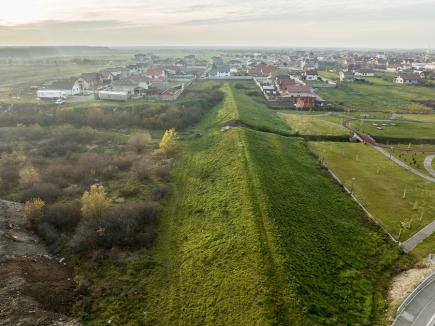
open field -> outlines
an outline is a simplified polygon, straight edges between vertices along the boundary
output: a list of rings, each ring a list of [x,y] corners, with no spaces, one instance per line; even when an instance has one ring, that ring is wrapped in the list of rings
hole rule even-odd
[[[376,150],[363,144],[320,142],[311,142],[310,146],[327,164],[350,189],[352,185],[352,178],[356,178],[353,187],[356,196],[363,202],[365,206],[394,237],[398,240],[402,221],[407,227],[402,230],[400,240],[405,240],[432,221],[435,214],[435,203],[433,199],[435,195],[435,188],[432,184],[398,166]]]
[[[398,257],[399,252],[378,227],[370,223],[362,212],[321,168],[305,147],[303,141],[241,128],[234,128],[226,132],[220,132],[218,127],[228,119],[243,119],[243,111],[248,109],[249,102],[224,85],[223,90],[226,95],[224,102],[207,116],[195,130],[201,137],[183,142],[180,146],[183,154],[175,169],[175,189],[162,220],[160,237],[154,253],[155,268],[151,273],[146,291],[148,300],[145,321],[156,324],[323,324],[370,324],[381,323],[384,308],[383,293],[385,272]]]
[[[342,118],[336,116],[328,115],[324,115],[322,116],[318,115],[279,113],[279,114],[288,124],[293,132],[297,133],[301,135],[312,135],[345,136],[349,135],[349,132],[340,125]]]
[[[392,121],[364,121],[361,120],[357,121],[351,121],[350,126],[362,132],[370,135],[374,137],[385,137],[411,139],[420,139],[435,140],[435,122],[426,122],[422,123],[416,122],[400,121],[396,120]]]
[[[94,72],[106,67],[107,66],[96,64],[79,64],[72,62],[62,62],[58,64],[46,64],[36,63],[11,65],[7,64],[0,64],[0,73],[2,77],[0,83],[0,98],[10,94],[15,95],[20,86],[29,86],[49,80],[74,77],[86,72]]]
[[[430,176],[433,176],[424,168],[424,162],[425,158],[429,155],[435,154],[435,145],[413,145],[410,147],[409,144],[405,144],[401,145],[394,145],[404,149],[411,148],[411,151],[405,151],[397,150],[393,148],[386,148],[394,156],[398,158],[413,167]],[[432,162],[435,169],[435,162]]]
[[[338,73],[329,71],[319,71],[320,76],[333,80],[339,80],[339,76]]]
[[[435,114],[427,114],[423,115],[419,114],[400,114],[400,117],[404,119],[416,120],[420,121],[429,122],[435,122]]]
[[[341,83],[338,88],[330,89],[319,89],[317,93],[325,100],[337,105],[343,106],[349,110],[372,111],[397,112],[406,112],[410,113],[417,112],[430,112],[433,110],[428,106],[414,102],[415,100],[424,101],[428,101],[433,100],[435,93],[435,88],[420,86],[398,85],[381,78],[374,77],[370,79],[371,83],[367,84],[363,83]]]

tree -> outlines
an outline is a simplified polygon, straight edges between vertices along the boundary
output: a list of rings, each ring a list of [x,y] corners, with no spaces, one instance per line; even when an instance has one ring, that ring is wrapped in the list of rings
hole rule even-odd
[[[175,135],[175,129],[173,128],[171,129],[166,130],[159,145],[160,149],[166,152],[170,150],[172,147],[173,143],[173,139]]]
[[[40,182],[40,176],[37,170],[31,165],[25,165],[19,172],[20,180],[20,184],[23,186],[29,186],[34,184]]]
[[[101,217],[105,210],[111,206],[111,202],[109,198],[107,198],[104,187],[101,185],[92,185],[89,191],[85,191],[81,199],[81,213],[84,218],[93,219]]]
[[[26,202],[24,208],[23,213],[25,221],[28,227],[35,228],[39,223],[42,220],[44,213],[45,202],[39,198],[34,198],[29,201]]]
[[[142,152],[144,149],[148,147],[152,140],[152,139],[151,135],[147,132],[143,132],[141,133],[137,133],[133,134],[129,137],[128,144],[138,153]]]

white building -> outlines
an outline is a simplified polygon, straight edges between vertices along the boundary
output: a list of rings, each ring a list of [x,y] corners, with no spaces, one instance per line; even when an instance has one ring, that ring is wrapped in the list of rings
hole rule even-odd
[[[38,98],[66,98],[70,96],[81,94],[83,90],[82,89],[78,79],[71,79],[67,80],[57,81],[45,86],[45,87],[37,92]]]
[[[418,84],[421,80],[421,79],[420,75],[411,73],[403,73],[395,77],[395,83],[402,84]]]

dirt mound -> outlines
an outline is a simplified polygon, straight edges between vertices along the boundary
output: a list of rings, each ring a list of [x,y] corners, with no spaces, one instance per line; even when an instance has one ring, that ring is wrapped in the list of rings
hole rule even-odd
[[[0,326],[13,325],[79,325],[79,323],[67,317],[74,302],[75,295],[72,271],[49,255],[45,247],[36,235],[28,231],[24,226],[21,212],[22,204],[4,201],[0,201]]]
[[[72,281],[72,275],[68,269],[54,260],[42,257],[36,258],[21,257],[5,261],[0,264],[0,325],[79,325],[64,314],[70,314],[70,310],[75,298],[74,285]]]

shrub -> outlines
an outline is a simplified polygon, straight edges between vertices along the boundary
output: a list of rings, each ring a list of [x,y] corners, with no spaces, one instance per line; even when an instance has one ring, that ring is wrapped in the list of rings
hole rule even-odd
[[[111,201],[107,198],[104,187],[101,185],[92,185],[89,190],[84,193],[81,199],[81,212],[83,217],[89,219],[93,219],[101,217],[105,210],[107,210],[111,205]]]
[[[66,232],[71,231],[75,228],[78,223],[80,219],[81,214],[80,207],[80,202],[76,201],[66,203],[56,203],[51,205],[47,207],[46,212],[43,218],[43,222],[48,223],[54,226],[57,230]]]
[[[34,228],[39,224],[43,217],[45,204],[42,200],[38,198],[34,198],[29,201],[26,202],[24,207],[23,214],[25,222],[27,227],[32,228]]]
[[[60,236],[56,229],[50,224],[46,222],[41,222],[37,227],[37,232],[40,237],[48,244],[50,245],[55,243],[59,240]]]
[[[128,203],[114,207],[98,218],[90,220],[84,220],[81,222],[69,244],[72,249],[77,252],[84,252],[94,250],[100,248],[109,249],[115,246],[126,247],[150,247],[155,236],[155,226],[157,223],[160,211],[160,206],[155,203],[143,202],[145,203]]]
[[[19,169],[18,162],[12,158],[8,156],[3,158],[2,158],[0,162],[0,180],[1,188],[8,190],[13,187],[18,183],[19,177]]]
[[[130,184],[128,184],[126,185],[120,189],[120,195],[123,197],[133,197],[137,195],[140,191],[140,188],[136,185]]]
[[[156,201],[160,201],[166,198],[169,193],[169,187],[162,185],[163,186],[159,186],[153,189],[152,194],[153,200]]]
[[[167,165],[162,165],[155,168],[155,174],[158,178],[162,180],[166,180],[169,178],[170,174],[170,167]]]
[[[61,196],[62,192],[59,186],[51,183],[38,183],[33,185],[21,192],[20,196],[20,200],[23,202],[29,201],[33,198],[38,198],[42,199],[45,203],[52,203]]]
[[[133,163],[132,170],[133,172],[139,180],[144,180],[149,179],[152,177],[155,165],[149,157],[143,157],[143,158]]]
[[[131,147],[132,149],[138,153],[140,153],[144,151],[150,144],[152,140],[152,139],[151,135],[147,132],[141,132],[143,133],[138,133],[132,134],[129,138],[128,143]]]
[[[39,173],[34,167],[30,165],[25,165],[19,172],[20,184],[23,186],[27,186],[40,182],[40,177]]]
[[[134,155],[124,155],[116,157],[112,160],[112,164],[118,168],[119,170],[126,171],[130,169],[132,165],[136,158],[136,156]]]

